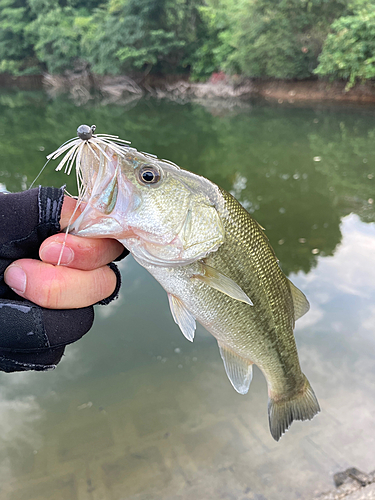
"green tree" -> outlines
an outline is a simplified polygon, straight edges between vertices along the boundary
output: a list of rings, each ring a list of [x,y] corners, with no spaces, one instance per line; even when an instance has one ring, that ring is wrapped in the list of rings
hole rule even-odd
[[[354,86],[357,81],[362,82],[375,77],[375,16],[374,5],[369,4],[364,8],[356,8],[353,15],[342,17],[336,20],[332,25],[332,33],[328,35],[319,58],[319,65],[314,72],[321,76],[328,76],[331,80],[336,79],[343,79],[348,80],[346,88],[349,89]]]
[[[76,28],[74,10],[69,7],[64,8],[58,7],[40,16],[27,27],[26,32],[30,37],[33,42],[36,54],[40,62],[44,63],[50,73],[58,73],[69,67],[72,63],[79,55],[79,32]]]
[[[314,74],[323,44],[326,40],[316,74],[348,79],[350,87],[355,81],[374,78],[375,0],[0,0],[0,72],[19,74],[46,71],[59,73],[72,67],[77,59],[88,61],[94,72],[102,74],[119,74],[131,71],[139,71],[165,74],[186,72],[194,79],[203,79],[220,70],[252,77],[307,78]]]
[[[229,22],[231,14],[236,7],[236,0],[206,0],[206,5],[199,6],[199,12],[202,20],[201,29],[198,35],[200,42],[195,51],[190,55],[191,77],[197,80],[204,79],[210,76],[214,72],[221,70],[234,48],[228,41],[230,23]]]
[[[32,15],[27,3],[21,0],[0,0],[0,72],[7,72],[13,74],[21,74],[24,72],[33,72],[37,63],[34,57],[33,45],[25,38],[25,28],[32,19]]]
[[[91,11],[100,4],[100,0],[0,0],[0,72],[6,72],[14,74],[39,73],[46,69],[51,72],[59,72],[71,66],[74,59],[81,56],[81,42],[82,34],[87,30]]]
[[[346,0],[333,0],[328,2],[324,0],[239,0],[228,13],[229,27],[226,33],[221,35],[222,42],[234,48],[227,60],[222,63],[223,69],[235,72],[239,72],[252,77],[301,78],[309,77],[317,64],[317,58],[332,20],[342,14],[346,8]]]
[[[59,73],[72,67],[75,60],[82,57],[81,44],[82,37],[89,28],[91,20],[91,10],[99,3],[96,1],[91,2],[80,0],[29,0],[30,9],[36,18],[25,28],[25,32],[32,43],[38,60],[44,65],[50,73]]]
[[[116,74],[130,70],[140,70],[169,73],[188,69],[190,65],[189,58],[199,44],[198,33],[201,29],[202,22],[199,9],[204,0],[111,0],[108,5],[96,12],[92,18],[93,26],[86,34],[83,41],[83,48],[85,56],[90,61],[95,72],[100,73]]]

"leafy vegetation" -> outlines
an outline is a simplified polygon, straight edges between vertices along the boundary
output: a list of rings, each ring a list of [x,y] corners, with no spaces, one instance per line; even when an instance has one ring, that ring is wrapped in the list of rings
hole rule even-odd
[[[204,30],[199,12],[199,7],[203,2],[199,0],[110,0],[107,9],[97,10],[92,17],[92,26],[83,40],[84,53],[91,64],[94,72],[101,73],[115,74],[127,71],[138,70],[168,73],[185,71],[189,64],[189,58],[196,50]]]
[[[29,66],[29,61],[33,60],[33,50],[32,45],[28,43],[25,33],[25,29],[31,21],[30,8],[26,6],[22,0],[0,0],[0,72],[8,72],[15,75],[21,71],[25,72]]]
[[[225,41],[233,47],[232,53],[224,65],[228,70],[236,70],[249,76],[262,77],[289,78],[305,78],[311,76],[313,70],[317,64],[317,58],[324,40],[328,32],[331,21],[345,11],[346,5],[345,0],[332,0],[328,2],[324,0],[303,1],[299,0],[269,0],[253,1],[241,0],[230,12],[230,21]]]
[[[348,88],[356,82],[375,78],[375,0],[122,0],[0,0],[0,71],[17,75],[43,72],[60,73],[73,68],[76,61],[85,61],[96,74],[120,74],[135,72],[167,74],[186,73],[196,80],[206,80],[212,73],[220,71],[252,77],[292,78],[301,79],[318,75],[338,79],[348,79]]]
[[[343,79],[348,80],[347,87],[349,89],[358,81],[364,81],[375,77],[375,15],[374,6],[370,4],[363,8],[356,8],[352,15],[339,18],[332,25],[332,33],[328,35],[324,45],[323,50],[319,58],[320,63],[315,72],[317,75],[328,76],[332,79]]]

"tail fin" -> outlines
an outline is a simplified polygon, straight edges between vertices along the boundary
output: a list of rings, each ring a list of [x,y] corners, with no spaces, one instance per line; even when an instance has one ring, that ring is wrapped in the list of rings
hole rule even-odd
[[[270,431],[273,438],[278,441],[294,420],[311,420],[320,410],[319,404],[312,388],[305,375],[305,383],[302,390],[295,395],[288,399],[279,398],[275,395],[274,397],[269,396],[268,410]]]

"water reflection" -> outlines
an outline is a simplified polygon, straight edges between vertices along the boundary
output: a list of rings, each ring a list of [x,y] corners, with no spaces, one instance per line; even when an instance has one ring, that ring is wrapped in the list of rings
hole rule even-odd
[[[199,327],[194,345],[185,340],[171,317],[165,292],[130,256],[120,264],[124,283],[119,301],[97,309],[96,323],[90,334],[68,349],[64,360],[54,372],[13,375],[0,374],[0,421],[3,431],[0,441],[0,500],[82,499],[225,498],[254,499],[305,498],[332,487],[331,475],[352,465],[367,471],[374,468],[375,454],[373,426],[375,381],[374,346],[375,245],[374,206],[374,143],[375,119],[371,115],[350,109],[291,109],[255,106],[238,114],[212,113],[195,105],[142,101],[131,110],[94,103],[78,109],[63,99],[47,102],[38,94],[14,94],[0,98],[0,182],[15,191],[35,176],[46,154],[72,135],[78,123],[96,123],[102,132],[117,133],[132,140],[136,147],[169,159],[211,179],[235,193],[265,228],[285,271],[310,299],[312,310],[297,323],[296,338],[304,370],[318,396],[323,410],[312,422],[295,423],[279,443],[274,443],[268,432],[266,384],[260,372],[256,371],[250,392],[245,398],[235,393],[225,375],[215,340]],[[67,178],[46,169],[41,181],[45,184],[61,185]]]
[[[366,341],[375,343],[373,332],[374,325],[371,321],[374,317],[372,304],[375,293],[375,269],[374,265],[375,245],[375,224],[366,225],[361,223],[358,216],[352,214],[342,219],[341,228],[343,238],[333,257],[319,258],[318,266],[307,275],[299,273],[295,278],[308,295],[312,304],[311,313],[296,323],[298,328],[314,328],[314,332],[321,330],[332,332],[331,336],[342,335],[345,340],[345,344],[352,343],[352,355],[362,359],[368,355],[373,359],[374,351],[364,353],[361,343],[365,335]],[[320,323],[323,317],[325,324]],[[343,343],[338,340],[338,345]]]
[[[144,100],[128,111],[118,106],[103,106],[98,102],[77,108],[68,100],[61,98],[46,103],[44,94],[19,93],[2,96],[0,100],[0,180],[10,191],[21,190],[34,179],[45,160],[46,153],[55,149],[73,134],[78,123],[97,123],[99,131],[117,134],[132,141],[137,148],[174,161],[181,166],[206,176],[228,190],[234,190],[238,179],[245,179],[246,185],[241,191],[239,197],[267,230],[268,235],[286,272],[309,271],[316,263],[316,255],[312,251],[318,249],[319,254],[332,255],[341,238],[339,228],[340,218],[353,211],[366,221],[375,221],[374,189],[375,177],[375,119],[371,114],[351,109],[296,109],[255,106],[236,115],[232,113],[214,115],[198,105],[173,103]],[[49,165],[39,181],[45,184],[57,185],[67,182],[69,191],[75,191],[74,179],[55,173]]]

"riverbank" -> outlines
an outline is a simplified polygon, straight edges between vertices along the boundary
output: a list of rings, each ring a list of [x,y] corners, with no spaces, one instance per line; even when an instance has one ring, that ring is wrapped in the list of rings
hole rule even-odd
[[[60,93],[69,93],[74,100],[79,104],[87,101],[99,94],[109,102],[130,102],[148,94],[158,98],[165,98],[175,100],[190,100],[213,99],[245,102],[252,98],[262,98],[268,101],[286,102],[290,103],[308,101],[321,101],[363,103],[375,103],[375,85],[371,83],[357,84],[351,90],[346,90],[344,81],[329,82],[318,80],[266,80],[245,78],[237,75],[233,76],[228,76],[223,73],[214,73],[208,81],[203,83],[189,81],[188,76],[174,75],[160,76],[139,74],[128,76],[123,75],[115,76],[104,76],[92,74],[85,68],[78,71],[67,72],[63,75],[34,75],[18,77],[13,77],[9,75],[0,75],[0,87],[17,87],[23,89],[29,89],[44,88],[53,97]]]
[[[375,103],[375,85],[367,83],[365,84],[358,84],[348,91],[345,90],[346,83],[337,81],[332,83],[323,81],[315,80],[317,81],[257,81],[253,82],[254,87],[253,94],[264,98],[267,100],[276,100],[279,102],[284,100],[292,103],[296,101],[330,101],[347,102],[370,103]]]
[[[208,99],[236,101],[244,102],[252,98],[262,98],[272,101],[293,103],[299,101],[327,101],[369,103],[375,103],[375,85],[369,83],[363,84],[358,84],[348,91],[345,89],[346,83],[341,81],[331,82],[316,80],[295,81],[289,80],[267,80],[253,79],[236,76],[228,76],[222,73],[214,73],[208,81],[203,83],[189,81],[188,77],[182,77],[178,75],[170,75],[165,77],[136,75],[129,76],[101,76],[84,73],[76,74],[72,73],[66,76],[59,76],[45,75],[43,82],[44,86],[52,93],[66,90],[76,97],[88,97],[90,88],[98,89],[107,100],[128,100],[146,94],[161,98],[166,98],[174,100],[197,100]]]

